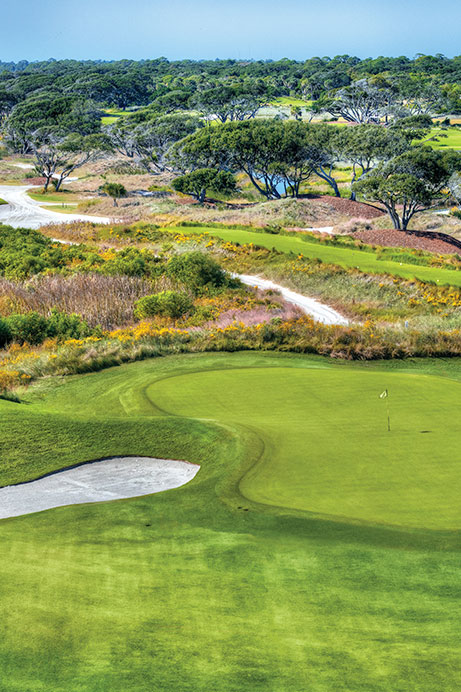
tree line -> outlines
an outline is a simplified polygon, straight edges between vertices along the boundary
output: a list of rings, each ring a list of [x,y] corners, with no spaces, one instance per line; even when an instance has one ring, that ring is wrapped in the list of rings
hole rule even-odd
[[[314,102],[330,98],[338,91],[363,80],[401,101],[414,102],[422,97],[425,107],[428,103],[442,107],[447,112],[459,112],[461,105],[461,56],[450,59],[442,55],[418,55],[413,60],[403,56],[395,58],[383,57],[362,60],[354,56],[340,55],[333,58],[315,57],[302,61],[284,59],[277,61],[242,61],[232,60],[198,61],[186,60],[169,62],[166,58],[140,61],[100,61],[52,60],[41,62],[0,63],[0,117],[8,115],[15,106],[31,98],[62,95],[81,102],[87,100],[99,107],[115,106],[122,109],[153,104],[160,110],[198,108],[216,109],[216,100],[223,101],[222,90],[230,89],[232,93],[223,99],[228,102],[242,94],[251,95],[256,107],[260,101],[283,96],[296,96]]]
[[[235,174],[244,172],[256,190],[267,200],[300,196],[313,175],[325,181],[334,196],[341,196],[335,174],[339,164],[350,164],[352,171],[350,195],[383,204],[396,228],[406,228],[413,215],[441,199],[447,188],[459,189],[459,154],[434,152],[421,144],[432,126],[431,115],[458,103],[461,80],[461,58],[449,60],[443,56],[420,56],[412,61],[406,58],[383,58],[361,61],[346,55],[333,58],[313,58],[302,63],[288,60],[251,62],[223,61],[130,61],[108,62],[48,61],[44,63],[0,64],[0,115],[3,141],[11,151],[34,156],[37,174],[45,178],[45,191],[52,183],[58,191],[75,169],[115,151],[136,162],[152,175],[167,171],[175,174],[174,188],[203,202],[208,189],[230,195],[236,188]],[[327,123],[317,123],[295,111],[291,120],[280,114],[262,119],[254,116],[275,96],[290,93],[314,99],[309,107],[311,114],[324,113],[332,119],[342,118],[352,126],[335,127]],[[101,107],[114,104],[123,109],[135,104],[138,108],[108,127],[101,126]],[[320,89],[319,74],[325,75]]]
[[[294,121],[256,120],[225,124],[201,129],[177,142],[170,151],[170,159],[175,167],[187,171],[176,180],[176,189],[193,195],[200,201],[204,199],[207,185],[212,189],[228,193],[234,186],[228,172],[244,172],[257,190],[267,199],[299,196],[303,185],[314,175],[320,177],[330,186],[332,194],[339,197],[340,193],[334,173],[339,163],[352,164],[351,199],[358,195],[365,200],[382,204],[392,220],[394,228],[406,230],[414,215],[441,202],[449,193],[450,185],[456,186],[461,168],[461,154],[450,150],[439,152],[419,143],[432,122],[425,116],[413,116],[397,122],[387,128],[379,124],[371,124],[340,128],[325,124],[312,124]],[[219,181],[218,172],[227,172],[227,176]]]

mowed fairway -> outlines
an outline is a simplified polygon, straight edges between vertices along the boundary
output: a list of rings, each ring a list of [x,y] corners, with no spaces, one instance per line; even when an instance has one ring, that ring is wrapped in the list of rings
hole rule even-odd
[[[256,246],[272,249],[288,254],[292,253],[301,254],[308,259],[317,258],[327,263],[336,264],[340,266],[356,268],[362,271],[374,274],[387,273],[407,279],[417,278],[422,281],[429,281],[456,286],[461,286],[461,271],[428,266],[421,266],[380,258],[378,253],[338,246],[326,245],[311,241],[308,235],[293,234],[289,235],[278,235],[262,232],[222,227],[214,228],[204,226],[202,227],[187,227],[187,235],[207,233],[211,236],[235,243],[244,244],[252,243]],[[168,228],[172,233],[184,233],[184,227]]]
[[[461,688],[459,511],[461,363],[457,360],[373,364],[339,363],[316,357],[276,354],[238,353],[190,355],[150,360],[92,374],[42,383],[27,394],[27,404],[0,401],[0,484],[20,482],[81,461],[114,455],[146,455],[187,460],[202,465],[198,475],[186,486],[160,494],[120,501],[62,508],[0,522],[0,692],[360,692],[457,692]],[[388,387],[392,431],[387,433],[386,404],[378,395]]]

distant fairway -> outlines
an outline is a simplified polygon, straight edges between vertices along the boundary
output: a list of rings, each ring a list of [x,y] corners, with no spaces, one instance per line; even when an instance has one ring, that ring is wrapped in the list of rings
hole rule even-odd
[[[186,486],[162,493],[126,500],[67,507],[0,521],[0,692],[423,692],[457,692],[461,689],[460,584],[460,421],[461,360],[372,363],[341,363],[318,357],[250,352],[190,355],[153,359],[82,376],[44,380],[27,393],[27,403],[0,402],[0,485],[17,483],[81,461],[118,455],[148,455],[200,463],[200,471]],[[378,395],[388,387],[393,430],[387,434],[386,404]]]
[[[292,253],[301,254],[307,258],[318,258],[327,263],[336,264],[343,267],[354,267],[371,274],[389,273],[396,277],[408,279],[416,278],[422,281],[429,281],[456,286],[461,286],[461,272],[437,267],[415,265],[403,262],[395,261],[380,257],[379,253],[371,251],[359,250],[350,247],[327,245],[312,241],[308,235],[295,234],[287,235],[276,235],[269,233],[231,228],[199,226],[200,227],[170,227],[166,230],[176,233],[198,234],[207,233],[211,236],[235,243],[246,244],[252,243],[256,246],[274,249],[288,254]]]
[[[270,367],[264,368],[201,372],[165,379],[151,386],[146,392],[152,401],[167,412],[249,426],[263,437],[264,457],[242,480],[239,488],[249,499],[264,503],[368,521],[438,528],[459,528],[461,524],[461,455],[460,384],[426,376],[371,373],[364,372],[303,370]],[[390,390],[391,432],[387,431],[386,402],[378,397],[387,386]]]
[[[461,128],[450,127],[449,129],[445,128],[434,127],[431,131],[429,137],[423,142],[435,149],[452,149],[460,151],[461,149]]]

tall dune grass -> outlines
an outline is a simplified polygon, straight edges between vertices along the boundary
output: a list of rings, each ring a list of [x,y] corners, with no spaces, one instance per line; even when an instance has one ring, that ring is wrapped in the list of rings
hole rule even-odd
[[[16,282],[0,278],[0,313],[7,314],[35,311],[45,316],[49,316],[53,308],[63,312],[80,314],[90,327],[100,326],[105,330],[128,324],[133,320],[133,305],[136,300],[153,292],[153,282],[142,278],[126,276],[108,276],[100,274],[76,274],[71,276],[53,275],[40,275],[28,281]]]

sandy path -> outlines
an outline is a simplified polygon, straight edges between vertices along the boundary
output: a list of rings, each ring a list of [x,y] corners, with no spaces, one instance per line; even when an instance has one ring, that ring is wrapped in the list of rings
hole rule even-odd
[[[0,198],[9,203],[5,205],[0,205],[0,222],[16,228],[21,227],[37,229],[46,224],[53,223],[65,223],[75,221],[87,221],[99,223],[110,223],[111,219],[107,217],[102,217],[79,214],[64,214],[46,209],[41,207],[41,203],[31,199],[27,194],[27,190],[31,189],[35,186],[26,186],[0,185]]]
[[[326,226],[324,227],[310,227],[302,229],[303,230],[311,232],[324,233],[322,234],[336,235],[335,231],[334,230],[335,226]]]
[[[350,321],[328,305],[321,303],[314,299],[305,296],[266,279],[261,278],[257,276],[237,274],[232,274],[241,280],[244,284],[264,290],[272,289],[278,291],[286,302],[291,303],[297,306],[304,312],[312,317],[317,321],[329,325],[348,325]]]
[[[141,496],[179,487],[193,479],[200,467],[183,461],[158,459],[146,457],[119,457],[92,462],[46,476],[32,482],[0,488],[0,519],[8,518],[37,512],[61,506],[114,500]]]

